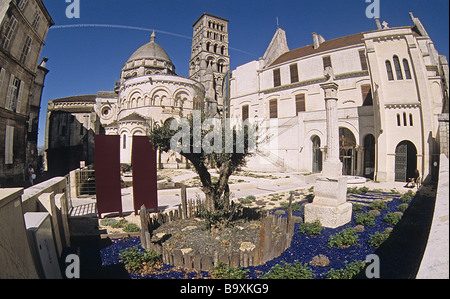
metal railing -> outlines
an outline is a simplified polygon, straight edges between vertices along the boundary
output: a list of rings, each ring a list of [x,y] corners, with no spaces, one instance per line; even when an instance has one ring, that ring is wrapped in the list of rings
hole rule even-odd
[[[77,197],[89,196],[94,195],[96,194],[95,181],[95,170],[78,170],[75,172],[76,184],[76,191]]]

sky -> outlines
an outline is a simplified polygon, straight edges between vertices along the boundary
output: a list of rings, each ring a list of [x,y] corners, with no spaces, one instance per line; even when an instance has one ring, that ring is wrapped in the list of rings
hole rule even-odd
[[[54,26],[50,28],[41,56],[49,59],[47,67],[50,71],[46,79],[42,98],[39,128],[39,146],[44,147],[46,112],[49,100],[78,95],[95,94],[99,91],[113,91],[115,82],[119,81],[121,69],[130,56],[141,46],[149,42],[152,30],[156,30],[156,42],[166,50],[176,68],[176,73],[187,78],[193,31],[192,25],[204,12],[218,16],[229,20],[229,52],[231,59],[231,69],[263,56],[278,26],[286,31],[288,45],[290,50],[312,44],[312,32],[317,32],[327,40],[366,31],[376,30],[375,20],[366,17],[366,9],[372,2],[377,1],[380,5],[380,20],[389,23],[389,27],[412,26],[409,11],[420,19],[440,54],[449,56],[449,0],[78,0],[80,4],[79,18],[67,18],[66,11],[70,0],[43,0],[44,4],[55,22]]]

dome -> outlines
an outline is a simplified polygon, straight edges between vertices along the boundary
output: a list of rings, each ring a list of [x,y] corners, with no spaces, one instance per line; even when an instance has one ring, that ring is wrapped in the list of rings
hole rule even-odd
[[[134,52],[128,60],[129,62],[131,61],[143,59],[152,59],[163,60],[168,62],[172,62],[166,51],[159,45],[155,42],[155,32],[153,32],[151,36],[151,41],[148,43],[139,48],[138,50]]]

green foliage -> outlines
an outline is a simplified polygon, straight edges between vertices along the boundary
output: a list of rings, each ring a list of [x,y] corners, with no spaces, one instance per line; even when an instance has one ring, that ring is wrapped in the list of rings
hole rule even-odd
[[[363,206],[362,205],[357,203],[353,203],[352,206],[352,211],[355,212],[359,212],[363,210]]]
[[[130,233],[133,232],[140,232],[140,227],[137,225],[133,223],[128,223],[123,227],[123,231]]]
[[[335,235],[329,237],[328,244],[329,247],[338,247],[336,248],[347,247],[355,244],[358,242],[359,238],[353,228],[348,228],[340,232]]]
[[[404,204],[400,204],[397,208],[399,210],[403,212],[404,212],[408,209],[409,205],[406,203],[402,203]]]
[[[219,228],[219,229],[231,226],[232,222],[238,218],[239,216],[241,205],[233,202],[229,203],[228,199],[224,196],[219,200],[214,201],[214,211],[209,211],[203,203],[200,207],[199,217],[204,220],[204,226],[205,230],[209,231],[213,228]]]
[[[375,223],[375,216],[372,214],[368,212],[366,213],[361,213],[356,215],[355,217],[355,221],[358,225],[359,224],[367,226],[373,226]]]
[[[212,273],[211,273],[214,279],[246,279],[248,275],[249,271],[250,270],[246,270],[241,267],[235,267],[227,266],[225,263],[221,262],[218,265],[213,268]]]
[[[115,223],[110,226],[113,228],[122,228],[126,226],[124,225],[128,224],[128,221],[126,219],[121,219]]]
[[[388,213],[383,220],[384,221],[389,225],[393,226],[397,225],[400,221],[402,217],[402,213],[400,212],[395,212],[393,213]]]
[[[294,263],[287,263],[283,261],[281,264],[278,264],[271,268],[268,273],[267,273],[260,278],[265,279],[313,279],[313,271],[309,268],[307,264],[302,264],[296,260]]]
[[[389,238],[390,232],[389,231],[385,231],[384,233],[377,232],[370,236],[369,243],[370,246],[377,248]]]
[[[256,200],[256,197],[254,195],[250,195],[246,197],[247,200],[254,201]]]
[[[400,198],[401,202],[404,203],[409,203],[411,199],[411,195],[410,195],[407,193],[403,194]]]
[[[124,250],[119,253],[119,259],[125,264],[125,268],[129,271],[133,272],[137,272],[142,269],[145,265],[149,267],[153,267],[159,260],[160,262],[160,256],[158,252],[152,251],[140,251],[137,247],[133,247]]]
[[[116,225],[118,221],[119,220],[117,220],[113,218],[107,218],[100,220],[100,224],[103,226],[109,226]]]
[[[364,187],[359,188],[357,187],[349,188],[347,189],[347,193],[352,194],[358,194],[367,193],[369,190],[369,188],[364,186]]]
[[[344,269],[332,269],[327,273],[326,278],[329,279],[351,279],[353,278],[364,269],[365,265],[365,261],[356,261],[346,265]]]
[[[387,203],[381,200],[374,200],[369,206],[370,209],[373,210],[383,210],[387,208]]]
[[[314,221],[316,222],[310,223],[305,223],[301,224],[298,231],[301,233],[303,233],[311,235],[320,235],[322,231],[322,225],[319,220]]]

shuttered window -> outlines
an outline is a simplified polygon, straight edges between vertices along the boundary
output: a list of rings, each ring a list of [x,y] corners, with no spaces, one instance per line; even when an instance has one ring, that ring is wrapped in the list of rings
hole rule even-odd
[[[6,125],[5,147],[5,163],[6,165],[10,165],[13,164],[13,159],[14,131],[14,127]]]
[[[249,117],[249,105],[246,105],[242,106],[242,121],[246,121]]]
[[[274,83],[274,87],[278,87],[281,86],[281,78],[280,69],[276,69],[274,70],[273,71],[273,77]]]
[[[328,67],[332,67],[331,58],[331,56],[324,56],[323,58],[323,62],[324,70]]]
[[[32,41],[31,37],[27,36],[24,43],[22,50],[22,52],[20,57],[20,61],[21,63],[25,63],[27,57],[29,53],[31,47],[31,43]]]
[[[269,105],[270,114],[270,118],[278,118],[278,103],[277,99],[273,99],[275,100],[270,100]]]
[[[398,56],[395,55],[393,58],[395,70],[396,72],[397,80],[403,80],[403,78],[400,62]]]
[[[389,81],[393,81],[394,79],[392,67],[391,62],[388,60],[386,60],[385,65],[386,63],[386,67],[388,78]]]
[[[299,82],[298,67],[298,65],[296,64],[292,64],[291,66],[290,64],[290,69],[291,83],[295,83]]]
[[[12,16],[6,29],[5,33],[3,37],[2,46],[4,49],[8,49],[8,48],[13,37],[17,26],[17,19],[13,16]]]
[[[372,106],[373,104],[373,100],[371,90],[371,85],[369,84],[365,84],[361,86],[363,102],[363,106]]]
[[[306,110],[305,94],[299,94],[298,96],[297,94],[295,98],[296,102],[296,115],[300,112],[305,112]]]
[[[368,70],[367,60],[366,57],[365,50],[360,50],[359,53],[361,65],[361,67],[363,71]]]
[[[6,104],[5,108],[8,110],[15,112],[19,112],[21,96],[23,88],[23,85],[22,85],[20,80],[13,75],[11,75],[7,95]]]

